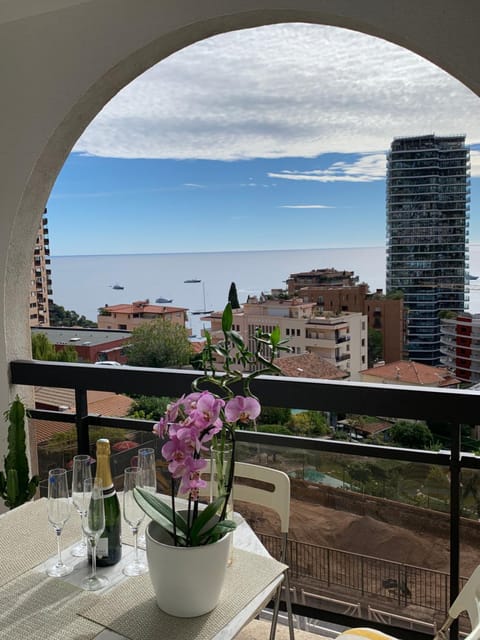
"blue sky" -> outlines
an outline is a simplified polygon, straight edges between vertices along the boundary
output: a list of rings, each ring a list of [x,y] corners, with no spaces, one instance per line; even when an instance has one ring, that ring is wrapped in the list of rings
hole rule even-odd
[[[394,136],[465,133],[472,148],[472,187],[471,242],[480,242],[480,224],[475,213],[480,172],[480,128],[477,97],[442,71],[417,56],[378,39],[337,28],[290,23],[214,36],[169,57],[125,88],[100,113],[78,141],[57,180],[48,203],[51,248],[54,255],[302,248],[384,245],[385,239],[385,154]]]

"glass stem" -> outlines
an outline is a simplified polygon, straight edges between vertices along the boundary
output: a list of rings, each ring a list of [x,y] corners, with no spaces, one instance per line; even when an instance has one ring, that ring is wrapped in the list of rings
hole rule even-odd
[[[55,530],[57,538],[57,566],[62,566],[63,564],[61,552],[60,536],[61,536],[62,529],[58,528],[55,529]]]
[[[134,549],[135,561],[137,564],[139,560],[138,557],[138,527],[132,527],[132,533],[134,537]]]
[[[90,541],[91,548],[92,568],[90,578],[95,580],[96,576],[96,542],[95,538],[91,538]]]

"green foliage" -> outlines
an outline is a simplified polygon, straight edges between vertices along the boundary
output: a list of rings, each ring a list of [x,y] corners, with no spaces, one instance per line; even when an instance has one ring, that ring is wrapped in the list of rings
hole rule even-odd
[[[308,436],[319,435],[325,435],[330,431],[326,417],[322,412],[311,410],[299,412],[291,416],[290,423],[292,430],[296,435]]]
[[[399,289],[396,290],[388,293],[384,296],[388,299],[394,299],[392,300],[398,299],[402,299],[404,298],[404,294],[403,290]]]
[[[373,367],[374,363],[383,358],[383,336],[381,331],[373,328],[368,328],[368,366],[369,368]]]
[[[7,507],[12,509],[30,500],[35,494],[39,481],[39,476],[29,477],[29,468],[26,450],[25,419],[26,415],[24,404],[17,395],[4,415],[9,424],[8,429],[8,453],[4,460],[4,471],[0,471],[0,495],[4,500]]]
[[[292,413],[290,408],[270,407],[262,406],[260,415],[257,419],[257,424],[273,424],[284,425],[289,423],[291,418]]]
[[[136,419],[153,420],[158,421],[164,414],[171,399],[167,397],[141,396],[138,396],[129,408],[127,415]]]
[[[60,306],[51,301],[50,300],[49,305],[50,326],[58,326],[69,327],[78,326],[88,328],[97,328],[97,323],[88,319],[83,315],[79,316],[75,311],[67,310],[62,306]]]
[[[402,447],[420,449],[428,449],[433,443],[433,438],[432,433],[425,423],[417,421],[399,421],[389,430],[389,434],[392,441]]]
[[[458,316],[457,312],[451,310],[443,309],[438,312],[438,317],[441,319],[454,319]]]
[[[235,282],[232,282],[230,286],[228,297],[228,301],[233,309],[238,309],[240,308],[240,304],[238,298],[237,290]]]
[[[192,347],[188,339],[188,332],[184,326],[160,318],[144,324],[134,329],[126,351],[128,364],[132,366],[161,368],[172,367],[181,367],[189,364],[192,356]]]
[[[292,435],[292,431],[287,425],[283,424],[262,424],[258,426],[258,431],[264,433],[276,434],[281,435]]]
[[[34,333],[31,338],[32,348],[32,358],[38,360],[68,362],[76,362],[78,359],[78,355],[74,347],[70,345],[65,346],[62,350],[57,351],[52,343],[48,339],[47,335],[44,333]]]

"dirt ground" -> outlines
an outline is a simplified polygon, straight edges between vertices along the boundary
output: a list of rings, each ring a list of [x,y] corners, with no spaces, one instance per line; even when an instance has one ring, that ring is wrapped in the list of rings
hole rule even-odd
[[[444,537],[435,537],[420,530],[408,529],[379,521],[369,516],[361,516],[294,499],[291,502],[290,530],[289,538],[311,544],[329,547],[351,552],[445,572],[449,573],[449,539]],[[242,504],[240,511],[257,531],[269,534],[279,534],[277,516],[271,512]],[[480,562],[480,553],[478,548],[464,544],[461,550],[461,575],[468,577]]]

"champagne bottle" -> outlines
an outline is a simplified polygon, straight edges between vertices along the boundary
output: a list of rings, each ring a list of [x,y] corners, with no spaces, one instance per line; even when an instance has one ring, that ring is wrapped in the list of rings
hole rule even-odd
[[[97,458],[96,465],[96,478],[101,480],[103,488],[105,511],[105,529],[98,541],[96,547],[96,562],[98,566],[107,566],[116,564],[121,558],[121,514],[119,502],[112,479],[110,461],[110,443],[108,439],[101,438],[97,441],[96,454]]]

